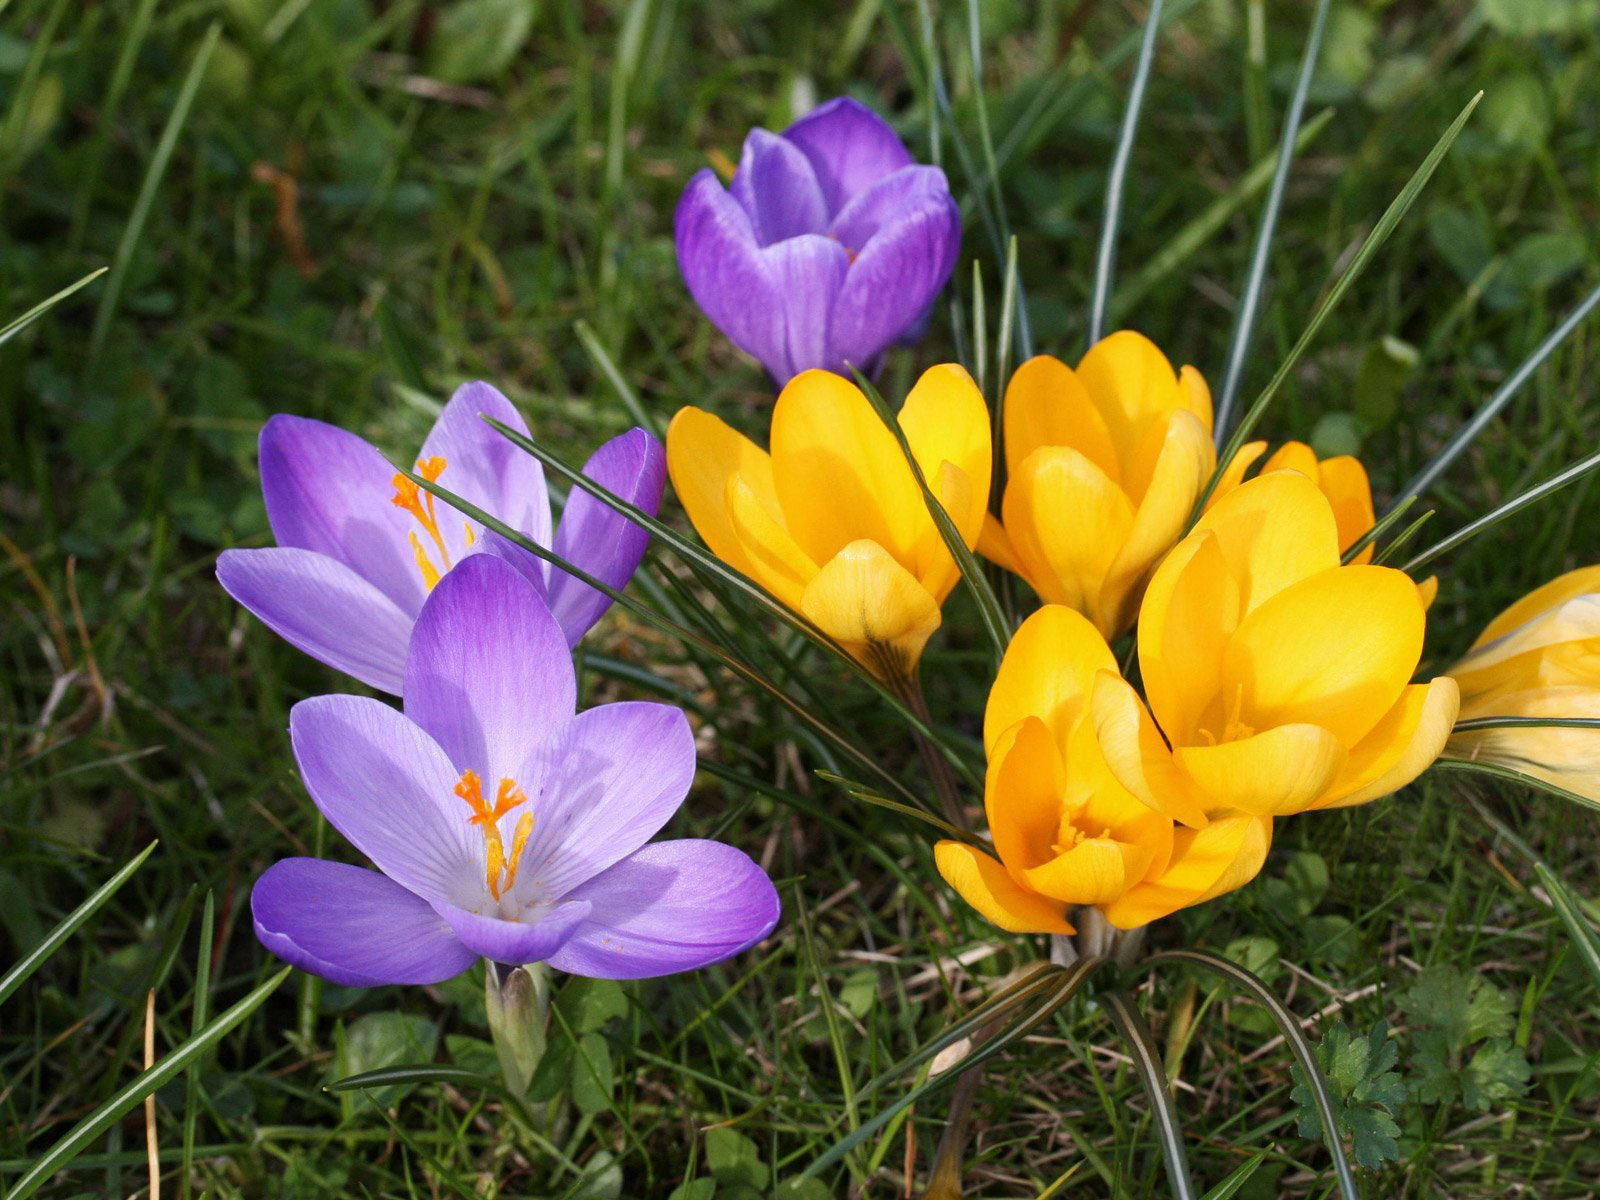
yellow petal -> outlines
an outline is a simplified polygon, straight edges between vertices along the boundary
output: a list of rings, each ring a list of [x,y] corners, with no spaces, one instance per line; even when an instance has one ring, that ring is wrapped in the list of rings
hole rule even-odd
[[[991,514],[986,513],[977,546],[978,552],[1000,567],[1026,578],[1023,567],[1001,523]]]
[[[1026,619],[1011,639],[988,696],[984,717],[984,741],[991,756],[999,736],[1028,716],[1042,719],[1060,749],[1067,747],[1067,736],[1085,710],[1097,674],[1102,671],[1116,672],[1116,662],[1105,642],[1088,620],[1074,610],[1058,605],[1046,605]]]
[[[692,524],[715,555],[744,574],[754,577],[754,570],[730,521],[726,499],[729,479],[741,477],[764,507],[778,519],[779,507],[768,454],[713,414],[688,406],[674,416],[667,433],[667,461],[673,487]]]
[[[1272,819],[1245,815],[1229,815],[1215,821],[1202,830],[1177,829],[1171,864],[1165,872],[1130,891],[1124,898],[1101,909],[1111,923],[1121,929],[1137,928],[1185,907],[1197,905],[1245,885],[1258,874],[1271,846]]]
[[[1370,530],[1376,521],[1369,479],[1363,464],[1354,456],[1337,456],[1322,461],[1319,470],[1319,486],[1328,499],[1335,515],[1341,554]],[[1370,545],[1359,553],[1353,561],[1360,564],[1370,561],[1374,550]]]
[[[1103,417],[1072,369],[1053,357],[1040,355],[1022,364],[1009,380],[1004,399],[1004,431],[1007,472],[1012,475],[1034,451],[1044,447],[1065,446],[1078,450],[1115,482],[1121,479],[1117,453]]]
[[[968,548],[975,546],[987,511],[992,470],[991,421],[983,396],[968,373],[958,365],[944,364],[929,368],[911,389],[898,416],[899,424],[928,484],[938,494],[942,465],[948,462],[960,471],[972,503],[964,504],[959,512],[946,505]]]
[[[1265,473],[1278,470],[1296,470],[1316,484],[1319,480],[1319,460],[1309,445],[1295,440],[1285,444],[1272,454],[1262,466],[1261,473]]]
[[[1437,576],[1431,576],[1417,583],[1417,588],[1419,599],[1425,611],[1430,610],[1437,596],[1439,588],[1439,581]],[[1356,561],[1362,561],[1363,556],[1358,556]]]
[[[1510,687],[1523,688],[1556,681],[1544,677],[1557,649],[1593,642],[1600,646],[1600,592],[1567,598],[1493,640],[1478,646],[1450,671],[1468,697]],[[1600,687],[1600,658],[1591,677]]]
[[[1510,727],[1455,734],[1450,738],[1446,751],[1449,757],[1503,765],[1600,804],[1600,730],[1591,728],[1553,727]],[[1600,690],[1590,684],[1541,688],[1498,698],[1495,712],[1473,712],[1472,716],[1504,715],[1600,719]]]
[[[1003,505],[1004,525],[1014,550],[1026,568],[1027,575],[1047,602],[1064,604],[1094,618],[1102,583],[1133,522],[1133,509],[1124,493],[1084,455],[1068,447],[1045,447],[1028,456],[1008,485]],[[1110,637],[1116,632],[1101,625],[1101,633]]]
[[[1581,595],[1600,592],[1600,563],[1565,573],[1534,590],[1504,610],[1488,625],[1471,648],[1476,650],[1541,614]]]
[[[918,535],[909,566],[927,591],[941,604],[960,578],[960,569],[937,523],[930,518]],[[966,526],[981,530],[986,514],[964,471],[945,460],[934,473],[924,476],[940,505],[958,529]],[[976,543],[978,534],[964,538],[969,549]]]
[[[1179,769],[1142,701],[1130,685],[1110,671],[1098,674],[1090,703],[1097,739],[1109,771],[1130,794],[1152,809],[1190,826],[1202,827],[1208,822],[1204,803],[1188,776]]]
[[[746,573],[789,607],[798,610],[805,589],[818,570],[817,566],[796,544],[788,531],[759,498],[743,477],[735,475],[728,479],[725,501],[729,523],[747,561]]]
[[[1003,732],[996,743],[988,768],[985,786],[985,808],[991,836],[1002,863],[1021,884],[1025,870],[1052,859],[1059,830],[1065,778],[1061,757],[1049,730],[1037,717],[1027,717]]]
[[[850,543],[825,564],[803,592],[800,611],[884,679],[910,676],[928,639],[941,622],[939,606],[914,577],[878,544],[862,540]]]
[[[1230,574],[1239,582],[1243,612],[1247,613],[1287,586],[1339,564],[1337,530],[1331,506],[1313,482],[1296,472],[1278,471],[1252,478],[1219,500],[1194,527],[1215,533]]]
[[[1457,717],[1460,696],[1454,679],[1439,676],[1425,685],[1409,685],[1393,707],[1353,749],[1343,774],[1316,808],[1344,807],[1367,803],[1399,790],[1425,771],[1442,753]]]
[[[1209,438],[1213,433],[1213,409],[1211,393],[1201,373],[1191,365],[1184,365],[1179,372],[1179,383],[1180,403],[1199,420]]]
[[[995,859],[964,843],[946,840],[935,845],[936,866],[942,877],[972,907],[997,926],[1011,932],[1028,933],[1070,934],[1076,931],[1064,918],[1065,905],[1023,890]]]
[[[1241,484],[1248,469],[1266,450],[1268,444],[1264,441],[1255,441],[1244,444],[1229,462],[1207,502],[1206,511],[1210,510],[1223,497]]]
[[[1131,495],[1142,494],[1142,483],[1134,478],[1136,457],[1152,424],[1163,424],[1171,412],[1197,402],[1193,392],[1187,387],[1180,392],[1177,373],[1161,350],[1141,333],[1125,330],[1112,333],[1090,348],[1077,367],[1077,376],[1104,419],[1121,466],[1121,481]]]
[[[785,522],[799,544],[815,562],[825,563],[847,545],[858,540],[874,541],[905,566],[910,564],[919,531],[931,519],[899,444],[856,385],[830,372],[811,369],[795,377],[781,392],[774,407],[771,437],[773,475]]]
[[[1236,809],[1258,816],[1288,815],[1310,808],[1324,795],[1345,763],[1347,750],[1334,735],[1314,724],[1287,724],[1249,737],[1212,746],[1188,746],[1175,749],[1172,756],[1209,799],[1207,809]]]
[[[1414,584],[1404,573],[1387,567],[1353,566],[1333,568],[1284,588],[1242,620],[1225,651],[1220,679],[1222,701],[1238,696],[1238,719],[1255,730],[1304,721],[1325,728],[1347,746],[1355,744],[1396,701],[1414,672],[1421,655],[1425,618]],[[1282,473],[1264,478],[1297,479],[1295,475]],[[1214,726],[1218,738],[1229,735]]]
[[[1139,601],[1152,569],[1179,539],[1198,498],[1215,465],[1215,452],[1210,433],[1192,413],[1181,410],[1169,419],[1159,457],[1125,539],[1111,563],[1100,592],[1097,619],[1103,628],[1119,633],[1133,624]]]
[[[1199,532],[1185,539],[1167,556],[1153,576],[1141,606],[1138,633],[1139,658],[1144,687],[1154,717],[1176,744],[1190,744],[1196,724],[1217,691],[1225,649],[1239,619],[1239,588],[1227,571],[1214,533]]]
[[[1101,904],[1117,899],[1142,878],[1152,855],[1152,849],[1141,845],[1120,842],[1110,838],[1087,838],[1044,864],[1026,871],[1026,886],[1033,891],[1071,905]]]

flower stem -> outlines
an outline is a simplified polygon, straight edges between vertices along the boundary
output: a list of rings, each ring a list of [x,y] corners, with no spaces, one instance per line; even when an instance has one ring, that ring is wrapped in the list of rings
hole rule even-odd
[[[969,826],[961,801],[959,781],[941,749],[935,741],[920,730],[914,729],[913,735],[946,819],[958,829],[967,830]],[[927,728],[932,729],[932,721],[918,673],[913,672],[896,680],[894,686],[913,713]]]

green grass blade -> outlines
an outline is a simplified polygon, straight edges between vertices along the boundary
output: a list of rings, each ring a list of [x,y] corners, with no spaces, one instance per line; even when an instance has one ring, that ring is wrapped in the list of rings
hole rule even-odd
[[[854,799],[912,817],[934,827],[946,838],[962,841],[986,851],[991,849],[974,835],[957,827],[936,814],[909,806],[872,792],[863,785],[826,770],[812,772],[819,778],[839,788]]]
[[[1231,418],[1259,316],[1270,257],[1310,83],[1316,67],[1331,0],[1318,0],[1308,33],[1292,97],[1286,113],[1272,183],[1267,196],[1239,304],[1216,409],[1214,436],[1220,445]]]
[[[1265,1148],[1258,1151],[1211,1189],[1204,1194],[1201,1200],[1230,1200],[1252,1177],[1269,1155],[1271,1149]]]
[[[1336,279],[1308,321],[1300,336],[1272,378],[1254,402],[1218,457],[1217,470],[1195,505],[1190,524],[1203,512],[1224,471],[1258,424],[1265,411],[1340,301],[1390,235],[1429,181],[1482,98],[1480,91],[1467,104],[1437,142],[1365,239],[1349,263]]]
[[[1328,1086],[1312,1047],[1295,1016],[1256,975],[1225,957],[1205,950],[1181,949],[1158,953],[1145,960],[1145,966],[1154,967],[1170,962],[1184,963],[1201,967],[1223,976],[1250,993],[1266,1010],[1277,1025],[1295,1057],[1310,1090],[1322,1125],[1325,1143],[1332,1159],[1341,1195],[1346,1200],[1361,1200],[1338,1130]]]
[[[0,980],[0,1005],[4,1002],[116,893],[150,856],[158,843],[153,842],[126,864],[55,927],[41,943],[22,957]]]
[[[1430,768],[1479,774],[1522,785],[1577,804],[1594,811],[1600,812],[1600,801],[1576,792],[1571,791],[1537,777],[1497,763],[1451,757],[1440,757]]]
[[[163,179],[221,33],[221,21],[214,21],[204,36],[179,91],[175,104],[152,155],[127,223],[117,247],[91,333],[87,358],[91,368],[98,358],[117,307],[131,262]]]
[[[292,967],[284,967],[225,1012],[203,1030],[134,1079],[85,1117],[66,1135],[36,1160],[8,1194],[7,1200],[26,1200],[67,1165],[91,1143],[153,1093],[197,1062],[220,1040],[259,1008],[291,973]]]
[[[588,322],[580,320],[574,323],[574,330],[579,340],[595,365],[611,386],[635,423],[659,439],[663,436],[658,419],[645,407],[600,342],[598,336]]]
[[[1415,496],[1396,506],[1353,543],[1342,555],[1342,563],[1349,564],[1368,546],[1374,543],[1402,517],[1415,501]]]
[[[1482,432],[1536,371],[1600,304],[1600,286],[1597,286],[1501,385],[1477,412],[1397,495],[1393,504],[1399,506],[1425,491]]]
[[[1176,1200],[1195,1200],[1196,1195],[1184,1143],[1159,1046],[1131,997],[1121,990],[1109,990],[1098,996],[1129,1047],[1133,1064],[1151,1106],[1167,1172],[1170,1190]]]
[[[441,1064],[402,1064],[368,1071],[344,1077],[324,1085],[324,1090],[331,1093],[406,1085],[442,1083],[494,1090],[499,1090],[497,1081],[482,1074],[458,1067]]]
[[[101,267],[41,302],[0,329],[0,347],[5,344],[50,310],[106,273],[109,267]]]
[[[1159,31],[1164,0],[1152,0],[1145,19],[1145,26],[1124,116],[1107,180],[1103,221],[1094,275],[1093,289],[1087,324],[1087,342],[1091,347],[1104,336],[1116,261],[1116,246],[1126,176],[1137,131]]]
[[[1550,867],[1542,861],[1536,861],[1533,868],[1550,898],[1553,907],[1568,933],[1574,949],[1598,988],[1600,988],[1600,936],[1584,917],[1577,899]]]
[[[215,919],[215,896],[208,890],[203,909],[200,939],[196,964],[191,1037],[200,1036],[209,1017],[211,962],[214,943]],[[180,1197],[187,1200],[192,1191],[200,1069],[197,1061],[186,1073],[182,1157],[183,1169],[180,1181]]]
[[[1453,731],[1463,733],[1487,729],[1506,728],[1583,728],[1600,730],[1600,718],[1578,718],[1497,716],[1471,719],[1457,722]]]
[[[1421,552],[1405,564],[1403,570],[1410,573],[1477,536],[1493,526],[1583,477],[1600,465],[1600,450],[1539,484],[1502,503],[1494,509]]]

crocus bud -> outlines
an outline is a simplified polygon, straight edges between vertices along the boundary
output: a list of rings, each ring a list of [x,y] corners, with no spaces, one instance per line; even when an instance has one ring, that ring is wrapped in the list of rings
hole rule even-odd
[[[492,1039],[508,1089],[515,1095],[525,1096],[533,1075],[546,1049],[546,1032],[550,995],[548,968],[542,962],[514,967],[488,962],[485,974],[486,1011]]]
[[[848,375],[848,365],[869,373],[889,345],[919,336],[928,310],[953,270],[960,244],[960,216],[942,169],[915,164],[903,143],[877,115],[853,100],[839,97],[820,106],[779,135],[757,128],[748,134],[739,166],[727,190],[708,168],[693,176],[676,208],[675,233],[679,264],[692,297],[705,313],[738,347],[760,360],[779,386],[812,367]]]

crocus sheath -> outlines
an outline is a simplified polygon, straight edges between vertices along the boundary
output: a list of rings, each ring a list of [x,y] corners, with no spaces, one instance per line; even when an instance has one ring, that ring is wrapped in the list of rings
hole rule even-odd
[[[762,363],[780,387],[805,369],[820,368],[846,374],[848,364],[868,372],[889,345],[920,333],[926,313],[954,267],[960,243],[960,217],[941,169],[915,164],[905,146],[879,117],[852,99],[840,98],[821,105],[778,136],[759,128],[748,134],[739,166],[727,190],[708,168],[694,175],[683,194],[674,221],[679,265],[694,301],[730,340]]]
[[[983,731],[989,758],[984,803],[995,856],[953,839],[936,845],[936,863],[943,877],[972,906],[998,926],[1016,932],[1071,933],[1068,912],[1075,906],[1095,906],[1118,928],[1134,928],[1242,886],[1258,873],[1270,846],[1272,818],[1241,813],[1221,814],[1199,831],[1181,827],[1131,794],[1111,773],[1098,746],[1090,703],[1098,677],[1117,673],[1111,650],[1091,623],[1072,609],[1051,605],[1026,620],[1009,645],[988,700]]]
[[[1112,334],[1091,348],[1075,370],[1055,358],[1040,355],[1019,366],[1006,389],[1003,414],[1007,476],[1000,521],[988,518],[979,549],[992,560],[1022,576],[1046,603],[1064,604],[1086,615],[1108,640],[1130,627],[1150,571],[1177,540],[1215,466],[1210,391],[1192,366],[1176,372],[1160,349],[1139,333],[1124,331]]]
[[[836,374],[816,370],[803,373],[781,391],[773,412],[770,455],[714,415],[692,407],[679,411],[667,432],[667,462],[673,485],[693,525],[715,554],[821,628],[883,679],[910,678],[930,635],[940,625],[940,607],[960,575],[897,441],[859,388]],[[989,491],[991,442],[987,408],[974,382],[959,365],[930,368],[908,394],[898,419],[922,473],[970,548],[977,542]]]
[[[565,635],[532,581],[493,555],[476,555],[447,573],[420,608],[405,669],[402,711],[371,697],[335,695],[304,700],[291,710],[291,740],[304,783],[323,815],[377,870],[306,858],[286,859],[258,879],[251,898],[256,934],[273,953],[312,973],[351,986],[438,981],[456,975],[479,956],[512,965],[541,961],[576,974],[623,980],[688,970],[726,959],[765,937],[777,922],[779,903],[769,878],[743,852],[720,843],[694,839],[649,842],[683,802],[696,766],[693,736],[681,710],[657,703],[615,703],[575,713],[576,683]]]
[[[1600,719],[1600,565],[1565,573],[1516,602],[1491,622],[1465,657],[1449,671],[1461,688],[1460,720],[1495,717]],[[1508,767],[1600,803],[1600,728],[1523,726],[1453,733],[1445,751],[1448,756]]]
[[[225,551],[218,560],[218,579],[229,594],[297,648],[379,690],[399,694],[412,626],[429,592],[456,563],[483,551],[510,561],[539,590],[573,646],[611,603],[604,594],[469,520],[398,473],[377,449],[355,435],[319,421],[281,414],[267,421],[260,438],[260,468],[267,511],[276,547]],[[644,530],[578,488],[573,490],[555,529],[541,465],[478,418],[482,413],[526,434],[523,418],[503,395],[486,383],[473,383],[456,390],[424,443],[414,469],[610,586],[625,587],[648,546]],[[658,441],[636,428],[602,445],[584,466],[584,475],[654,515],[665,484],[664,454]]]
[[[1327,498],[1306,475],[1286,469],[1245,482],[1211,508],[1154,573],[1140,609],[1137,638],[1142,679],[1149,708],[1126,682],[1107,671],[1096,682],[1092,705],[1100,744],[1113,775],[1140,800],[1196,829],[1232,810],[1269,816],[1364,803],[1389,794],[1413,779],[1438,757],[1456,715],[1459,691],[1448,676],[1412,685],[1424,641],[1425,607],[1417,588],[1401,571],[1368,565],[1341,566],[1337,522]]]

